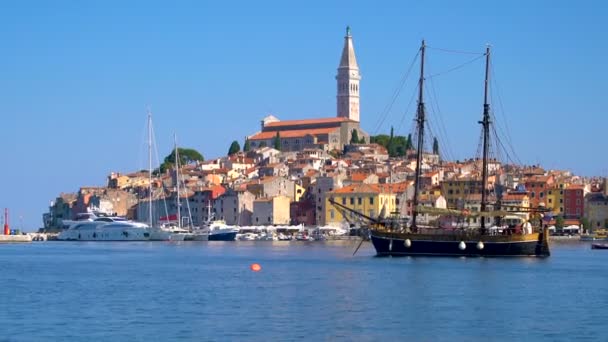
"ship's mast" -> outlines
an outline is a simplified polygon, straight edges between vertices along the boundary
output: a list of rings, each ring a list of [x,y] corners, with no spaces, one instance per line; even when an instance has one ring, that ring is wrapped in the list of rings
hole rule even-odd
[[[425,108],[423,100],[424,78],[424,68],[425,46],[425,42],[423,39],[421,46],[421,61],[420,68],[419,91],[417,112],[417,116],[416,120],[417,124],[417,133],[418,137],[417,142],[417,158],[415,174],[414,193],[412,208],[412,224],[411,226],[414,231],[417,227],[416,221],[417,215],[417,210],[419,191],[419,183],[421,172],[421,167],[424,139]]]
[[[152,120],[151,112],[152,111],[148,110],[148,162],[149,166],[148,170],[149,176],[149,201],[148,206],[149,226],[151,227],[153,226],[152,209],[152,199],[153,195],[152,190],[153,192],[152,181],[152,124],[151,120]]]
[[[490,57],[490,47],[487,45],[486,52],[485,81],[484,86],[484,96],[483,117],[482,121],[479,121],[483,128],[483,150],[482,173],[482,182],[481,205],[480,212],[486,212],[487,192],[486,192],[488,181],[488,165],[489,143],[490,114],[490,106],[488,102],[489,69]],[[485,222],[485,216],[481,216],[481,232],[483,235],[486,231]]]
[[[177,144],[177,139],[175,134],[174,134],[175,156],[175,161],[176,183],[176,193],[177,201],[176,199],[177,211],[177,215],[178,227],[181,228],[181,214],[180,193],[180,189],[179,182],[180,184],[179,173],[179,154]]]

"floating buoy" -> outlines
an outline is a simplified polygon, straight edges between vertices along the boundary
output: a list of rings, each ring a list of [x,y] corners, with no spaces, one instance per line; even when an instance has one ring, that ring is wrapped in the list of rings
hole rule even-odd
[[[478,250],[482,250],[484,247],[484,245],[482,241],[479,241],[476,246]]]
[[[466,243],[465,245],[464,241],[461,241],[458,246],[459,249],[461,250],[465,250],[466,248]]]
[[[262,268],[261,267],[258,263],[254,263],[250,265],[250,269],[255,272],[257,272],[261,271]]]
[[[411,244],[412,244],[410,239],[406,239],[404,242],[405,247],[409,248],[410,246],[411,248]]]

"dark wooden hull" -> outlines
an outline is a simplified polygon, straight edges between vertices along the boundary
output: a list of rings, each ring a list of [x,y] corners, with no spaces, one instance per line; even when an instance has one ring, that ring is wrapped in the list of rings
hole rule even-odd
[[[458,257],[462,256],[477,257],[550,257],[550,252],[546,233],[536,233],[524,235],[498,235],[464,234],[460,235],[452,233],[446,234],[437,233],[429,234],[407,233],[398,233],[376,230],[371,231],[371,240],[376,250],[378,256],[449,256]]]
[[[595,243],[591,245],[591,249],[608,249],[608,244],[595,244]]]

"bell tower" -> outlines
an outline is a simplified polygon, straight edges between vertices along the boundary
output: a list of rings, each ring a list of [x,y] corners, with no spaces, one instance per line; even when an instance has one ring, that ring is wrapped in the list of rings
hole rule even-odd
[[[336,78],[337,82],[337,117],[344,117],[358,122],[360,121],[359,84],[361,78],[358,67],[355,54],[350,27],[346,27],[346,35],[344,38],[344,45]]]

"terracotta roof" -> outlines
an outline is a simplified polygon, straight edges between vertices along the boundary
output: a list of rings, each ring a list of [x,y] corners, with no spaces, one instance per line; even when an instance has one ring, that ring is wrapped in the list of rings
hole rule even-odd
[[[573,184],[569,185],[566,189],[567,190],[584,190],[584,186],[579,184]]]
[[[336,123],[352,121],[350,119],[342,117],[335,117],[331,118],[324,118],[312,119],[294,120],[290,120],[274,122],[265,125],[265,127],[278,127],[296,125],[318,124],[329,123]]]
[[[291,130],[279,131],[280,138],[289,138],[304,137],[308,135],[313,135],[328,134],[340,129],[336,127],[334,128],[325,128],[313,129],[295,130]],[[277,134],[277,131],[272,131],[270,132],[261,132],[254,135],[249,138],[249,140],[265,140],[274,138]]]
[[[377,184],[355,184],[353,185],[345,186],[345,187],[338,189],[335,190],[329,193],[339,194],[356,193],[380,193],[380,189],[378,188]]]
[[[367,173],[353,173],[351,176],[351,180],[361,182],[368,178],[371,175]]]
[[[356,184],[350,185],[330,192],[336,194],[355,193],[381,193],[385,194],[392,193],[402,193],[412,182],[407,181],[405,182],[389,184]]]

